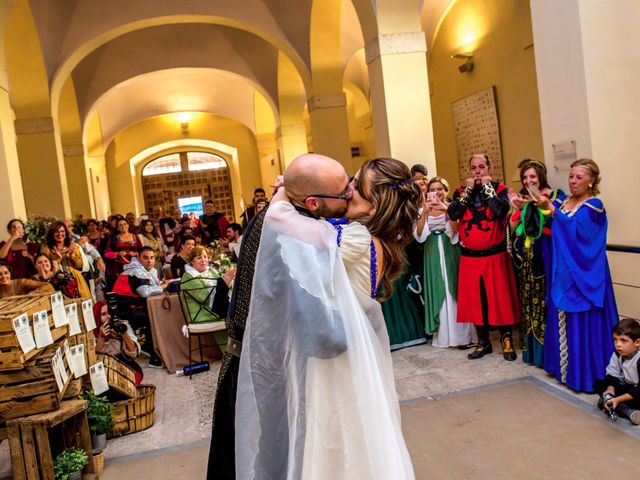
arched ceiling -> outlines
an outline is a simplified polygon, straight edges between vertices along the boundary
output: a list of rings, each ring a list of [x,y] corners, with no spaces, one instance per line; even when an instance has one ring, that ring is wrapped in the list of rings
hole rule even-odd
[[[305,84],[309,84],[303,66],[309,67],[309,27],[312,0],[296,0],[294,9],[289,0],[243,0],[241,9],[235,0],[206,1],[202,0],[177,1],[173,0],[111,0],[107,2],[97,2],[93,0],[67,0],[56,3],[56,8],[51,8],[51,0],[29,0],[38,31],[49,78],[53,82],[52,91],[56,91],[58,84],[63,84],[70,72],[81,60],[93,50],[121,35],[133,31],[154,26],[181,23],[205,23],[225,25],[254,33],[286,53],[298,68]]]
[[[77,94],[79,110],[83,119],[97,99],[110,89],[127,79],[153,72],[166,71],[177,68],[208,68],[228,71],[243,77],[259,86],[274,108],[277,103],[278,52],[275,47],[256,36],[240,30],[211,24],[175,24],[144,29],[123,35],[95,50],[80,63],[72,73]],[[145,97],[160,97],[145,99],[151,103],[160,104],[165,93],[150,88],[145,90]],[[206,95],[209,82],[205,85],[195,84],[194,93],[191,97],[195,103],[195,90]],[[190,76],[189,81],[201,79],[212,80],[204,76]],[[204,106],[208,99],[202,98],[200,102]]]
[[[147,117],[180,110],[209,112],[237,120],[255,131],[254,102],[256,91],[271,105],[278,124],[278,57],[284,54],[294,65],[308,94],[310,86],[310,44],[313,4],[324,0],[296,0],[294,9],[290,0],[244,0],[240,9],[236,0],[112,0],[105,2],[90,0],[63,0],[52,5],[51,0],[18,0],[29,4],[37,31],[55,110],[62,87],[72,75],[81,121],[86,123],[90,114],[96,112],[99,117],[105,144],[121,129]],[[367,97],[369,93],[368,74],[363,51],[365,40],[376,34],[375,18],[376,0],[340,0],[339,55],[345,81],[360,88]],[[422,6],[422,25],[429,43],[435,38],[440,21],[456,0],[424,0]]]
[[[206,112],[233,119],[255,131],[254,101],[256,90],[249,82],[234,74],[212,69],[180,68],[153,72],[132,78],[117,85],[102,96],[95,105],[95,111],[99,116],[102,128],[104,144],[108,145],[116,134],[128,126],[148,118],[166,113],[183,111]],[[176,121],[176,129],[180,128]]]

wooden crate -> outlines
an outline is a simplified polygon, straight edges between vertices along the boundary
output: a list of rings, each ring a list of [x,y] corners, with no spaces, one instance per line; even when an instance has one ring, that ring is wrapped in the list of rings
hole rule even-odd
[[[87,402],[83,400],[72,400],[63,402],[58,410],[54,412],[15,419],[8,422],[7,427],[13,474],[14,480],[37,480],[42,479],[53,480],[53,458],[65,448],[73,446],[83,449],[87,453],[88,463],[84,471],[91,474],[95,471],[92,452],[91,439],[86,413]]]
[[[26,367],[18,371],[6,371],[0,372],[0,421],[51,411],[58,408],[72,377],[66,361],[65,364],[68,380],[61,393],[57,388],[51,360],[57,348],[62,347],[64,339],[46,347],[36,358],[28,361]]]
[[[123,436],[150,428],[154,424],[155,396],[156,387],[154,385],[140,384],[137,388],[137,394],[136,398],[121,401],[114,403],[114,409],[113,417],[115,424],[113,430],[108,434],[109,438]]]
[[[55,328],[51,311],[51,294],[35,294],[10,297],[0,300],[0,371],[13,370],[19,370],[25,367],[28,361],[39,355],[44,349],[34,349],[25,354],[21,349],[13,328],[12,322],[18,315],[27,314],[30,325],[34,325],[32,315],[37,312],[44,310],[48,311],[52,337],[54,341],[65,337],[68,332],[67,326]]]
[[[63,397],[65,399],[73,399],[81,394],[83,390],[83,381],[82,377],[78,378],[71,379]]]
[[[130,398],[135,399],[137,396],[137,390],[135,380],[135,372],[129,367],[112,356],[104,354],[97,354],[97,358],[98,362],[102,361],[105,367],[105,370],[109,387],[122,394]]]

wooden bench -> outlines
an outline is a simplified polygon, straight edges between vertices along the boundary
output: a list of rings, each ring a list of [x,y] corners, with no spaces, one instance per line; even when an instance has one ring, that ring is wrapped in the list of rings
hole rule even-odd
[[[94,471],[91,438],[86,414],[87,404],[86,400],[70,400],[61,402],[60,409],[52,412],[14,419],[7,422],[7,433],[9,442],[13,474],[14,480],[54,480],[53,465],[53,453],[58,454],[65,448],[73,446],[84,450],[88,457],[88,463],[83,472],[88,473],[84,478],[98,478]],[[53,439],[54,453],[51,448],[50,439]]]

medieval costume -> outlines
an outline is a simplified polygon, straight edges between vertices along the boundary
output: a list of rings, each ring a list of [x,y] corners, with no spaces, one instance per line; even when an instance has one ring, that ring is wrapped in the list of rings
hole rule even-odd
[[[105,277],[107,285],[106,291],[110,291],[119,275],[124,272],[124,266],[129,263],[134,256],[129,255],[128,253],[124,256],[119,256],[118,252],[139,252],[142,247],[139,237],[135,234],[131,234],[131,240],[127,241],[121,240],[119,234],[115,233],[109,238],[106,244],[106,248],[104,256],[106,267]]]
[[[524,362],[538,366],[543,367],[544,336],[547,310],[546,306],[551,284],[550,279],[552,260],[551,233],[551,219],[547,212],[543,212],[532,200],[525,204],[522,210],[517,210],[512,217],[512,222],[516,222],[517,226],[512,234],[512,256],[517,275],[519,299],[521,310],[522,320],[520,324],[520,346],[523,351],[522,356]],[[561,191],[551,191],[550,197],[553,202]]]
[[[415,240],[405,248],[406,262],[402,275],[395,280],[392,285],[393,291],[391,297],[381,303],[382,309],[389,336],[391,350],[396,350],[402,348],[426,343],[427,339],[425,334],[424,321],[424,308],[421,298],[423,288],[422,261],[422,248]]]
[[[347,478],[351,480],[414,479],[412,466],[400,429],[399,407],[396,396],[390,355],[378,336],[385,330],[379,305],[369,296],[353,290],[338,251],[336,231],[326,223],[303,217],[288,202],[278,202],[271,205],[266,215],[255,267],[256,278],[270,278],[269,282],[254,282],[243,347],[238,384],[236,422],[236,464],[238,478],[308,479]]]
[[[438,216],[427,216],[423,230],[419,235],[416,228],[414,235],[417,241],[424,244],[424,272],[423,291],[425,307],[424,328],[427,333],[433,334],[432,346],[439,347],[465,346],[478,340],[472,323],[457,323],[457,298],[459,257],[458,234],[451,228],[451,222],[446,219],[446,214]],[[427,214],[421,207],[420,214]]]
[[[515,278],[510,258],[506,246],[506,234],[510,204],[508,198],[508,187],[495,181],[475,188],[467,187],[457,189],[448,210],[450,219],[458,222],[461,255],[458,282],[458,301],[457,322],[476,324],[480,345],[468,358],[480,358],[483,354],[492,352],[489,340],[489,326],[497,326],[500,332],[505,360],[515,360],[515,354],[512,345],[511,331],[512,325],[520,321],[520,310],[517,299]]]
[[[556,200],[552,239],[553,259],[551,274],[551,286],[544,343],[544,368],[561,382],[578,391],[593,392],[593,382],[601,376],[607,365],[614,349],[611,331],[619,319],[606,253],[607,218],[602,202],[597,198],[590,198],[569,211],[564,208],[566,201]]]
[[[212,422],[212,436],[209,455],[207,476],[209,480],[235,480],[235,409],[240,355],[253,284],[255,264],[266,209],[264,209],[250,222],[243,236],[229,311],[225,322],[228,336],[228,344],[223,356],[216,389]]]

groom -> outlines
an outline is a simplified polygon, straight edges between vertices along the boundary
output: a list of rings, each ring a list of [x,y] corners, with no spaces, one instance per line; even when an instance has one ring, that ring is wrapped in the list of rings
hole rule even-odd
[[[226,322],[229,339],[226,352],[223,357],[216,392],[212,425],[212,437],[209,456],[207,479],[232,480],[236,478],[235,465],[235,410],[239,368],[242,345],[252,294],[252,289],[256,266],[256,257],[260,244],[264,219],[267,209],[264,209],[250,222],[243,236],[236,276],[229,312]],[[288,167],[285,176],[287,194],[299,215],[312,219],[342,217],[346,212],[349,188],[349,179],[342,165],[328,157],[316,154],[306,154],[298,157]],[[271,275],[259,277],[259,281],[270,284]]]

